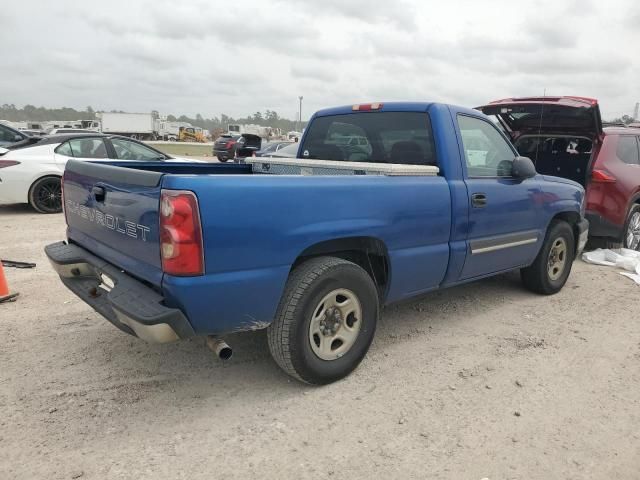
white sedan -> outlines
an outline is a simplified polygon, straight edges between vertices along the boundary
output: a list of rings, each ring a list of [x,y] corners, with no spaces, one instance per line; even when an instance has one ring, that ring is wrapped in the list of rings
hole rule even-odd
[[[12,149],[0,148],[0,205],[5,204],[28,203],[39,213],[56,213],[62,210],[61,178],[68,159],[96,161],[144,161],[203,162],[198,160],[171,157],[149,146],[126,137],[97,134],[80,134],[76,133],[46,137],[35,144],[21,148]]]

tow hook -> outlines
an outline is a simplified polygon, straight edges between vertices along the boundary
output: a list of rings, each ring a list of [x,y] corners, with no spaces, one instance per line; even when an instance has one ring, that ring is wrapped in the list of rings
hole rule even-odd
[[[219,359],[224,361],[229,360],[232,356],[233,352],[231,347],[223,340],[213,335],[206,336],[206,345]]]

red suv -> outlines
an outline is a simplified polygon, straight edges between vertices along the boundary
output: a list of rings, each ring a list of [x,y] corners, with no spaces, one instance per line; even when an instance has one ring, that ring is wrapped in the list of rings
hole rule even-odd
[[[531,158],[540,174],[561,177],[578,182],[586,188],[586,216],[590,222],[589,235],[603,240],[610,246],[622,244],[626,248],[640,250],[640,128],[628,127],[603,127],[597,100],[583,97],[529,97],[498,100],[477,108],[487,115],[493,116],[511,139],[521,155]]]

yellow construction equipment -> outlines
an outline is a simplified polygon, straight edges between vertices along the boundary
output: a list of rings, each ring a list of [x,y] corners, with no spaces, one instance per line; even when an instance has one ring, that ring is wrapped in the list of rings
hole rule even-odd
[[[206,138],[202,129],[197,127],[179,127],[178,141],[189,142],[197,142],[202,143],[206,142]]]

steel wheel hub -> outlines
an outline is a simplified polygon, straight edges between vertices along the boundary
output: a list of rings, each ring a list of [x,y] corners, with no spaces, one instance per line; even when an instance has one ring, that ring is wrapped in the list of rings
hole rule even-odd
[[[561,277],[561,276],[564,271],[567,260],[567,244],[564,238],[558,238],[553,243],[549,253],[548,262],[548,275],[551,280],[556,280]]]
[[[341,357],[349,351],[355,342],[361,329],[362,319],[362,307],[355,293],[346,289],[337,289],[330,292],[320,300],[313,312],[309,328],[309,339],[312,350],[316,356],[323,360],[335,360]]]

